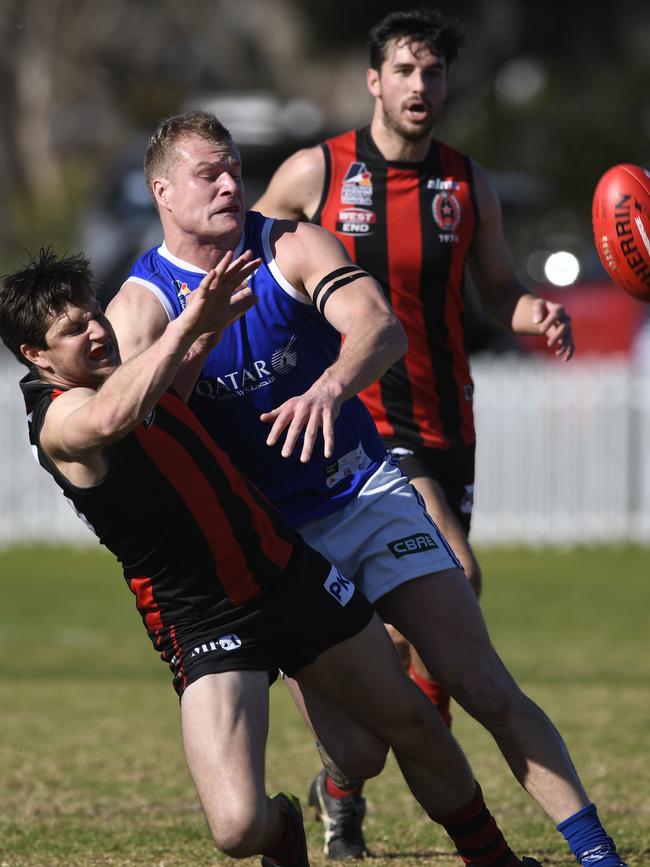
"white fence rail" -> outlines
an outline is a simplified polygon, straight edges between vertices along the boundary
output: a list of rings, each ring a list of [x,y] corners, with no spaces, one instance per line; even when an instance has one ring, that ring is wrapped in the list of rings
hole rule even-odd
[[[573,361],[569,364],[543,360],[500,359],[473,365],[476,384],[476,419],[478,435],[475,521],[472,532],[474,541],[508,543],[569,543],[611,541],[634,541],[650,543],[650,376],[634,370],[623,360]]]
[[[650,543],[650,375],[636,372],[622,359],[562,362],[514,358],[476,361],[474,365],[478,438],[476,500],[472,536],[476,543],[586,543],[629,540]],[[93,537],[71,509],[49,477],[37,465],[28,446],[23,406],[17,382],[24,370],[8,353],[0,351],[0,546],[38,541],[88,543]]]

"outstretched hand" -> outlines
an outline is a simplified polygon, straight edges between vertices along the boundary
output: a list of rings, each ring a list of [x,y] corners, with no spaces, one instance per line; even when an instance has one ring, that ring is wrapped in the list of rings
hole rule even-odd
[[[554,348],[556,356],[561,357],[567,362],[573,357],[575,350],[571,318],[562,305],[540,298],[536,298],[533,303],[533,309],[532,314],[533,322],[539,333],[547,336],[547,344],[550,348]]]
[[[318,381],[304,394],[290,399],[278,407],[260,415],[260,421],[273,425],[265,443],[270,447],[277,443],[283,431],[287,431],[281,454],[285,458],[291,455],[300,436],[303,432],[303,445],[300,457],[302,463],[308,462],[312,455],[319,429],[323,430],[324,446],[324,457],[331,458],[334,448],[334,423],[339,414],[341,391],[340,387]]]
[[[224,329],[235,321],[254,305],[257,300],[251,289],[246,285],[246,281],[261,264],[261,259],[252,259],[252,252],[248,250],[232,262],[232,252],[228,251],[215,268],[211,269],[205,276],[198,287],[188,296],[186,308],[179,318],[186,332],[197,338],[202,337],[216,344]]]

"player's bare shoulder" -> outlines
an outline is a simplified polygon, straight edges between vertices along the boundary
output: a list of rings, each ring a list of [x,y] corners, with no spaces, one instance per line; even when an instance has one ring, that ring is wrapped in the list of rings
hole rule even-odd
[[[351,264],[342,243],[331,233],[322,227],[309,223],[284,220],[276,220],[271,233],[271,240],[274,257],[281,272],[293,287],[302,292],[307,291],[306,287],[312,284],[315,275],[323,276],[331,271]]]
[[[287,265],[292,260],[312,260],[325,257],[326,259],[344,249],[339,240],[325,228],[311,223],[292,220],[276,220],[270,235],[271,244],[274,254],[279,266]]]
[[[321,148],[317,146],[299,150],[284,161],[275,172],[265,192],[252,208],[269,216],[297,220],[310,220],[317,210],[322,194],[325,177],[325,159]]]
[[[75,426],[84,421],[83,414],[96,394],[96,390],[80,386],[64,391],[49,405],[40,434],[40,443],[42,448],[57,465],[77,459],[84,450],[78,447],[74,433]],[[71,441],[76,444],[71,446]]]
[[[106,315],[110,322],[117,340],[122,361],[136,353],[143,351],[161,335],[169,321],[166,311],[156,296],[145,286],[134,280],[127,280],[107,306]]]

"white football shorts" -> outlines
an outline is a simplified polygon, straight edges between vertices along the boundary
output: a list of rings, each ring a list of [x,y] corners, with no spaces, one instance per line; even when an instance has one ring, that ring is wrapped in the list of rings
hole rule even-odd
[[[359,491],[357,497],[336,513],[310,522],[297,528],[307,542],[322,554],[345,575],[350,576],[369,601],[374,602],[399,585],[418,577],[452,568],[462,568],[446,540],[426,511],[422,499],[397,464],[389,456]]]

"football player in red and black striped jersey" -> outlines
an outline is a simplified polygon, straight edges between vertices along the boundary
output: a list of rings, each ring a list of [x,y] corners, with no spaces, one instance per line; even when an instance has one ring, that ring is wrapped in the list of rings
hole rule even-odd
[[[456,58],[461,37],[454,24],[431,10],[389,13],[370,33],[370,67],[367,75],[368,87],[375,100],[371,123],[294,154],[279,167],[255,208],[271,216],[315,222],[335,233],[353,261],[377,279],[404,327],[409,341],[409,352],[361,394],[387,444],[422,493],[430,513],[451,544],[478,596],[481,584],[480,570],[467,539],[473,500],[475,432],[472,408],[473,388],[466,346],[464,283],[465,267],[469,267],[486,310],[503,326],[519,334],[543,335],[559,357],[569,361],[574,351],[570,317],[560,305],[537,297],[518,281],[504,236],[498,198],[485,170],[476,161],[434,138],[434,126],[442,111],[447,91],[449,67]]]
[[[121,363],[116,338],[95,297],[87,262],[79,256],[60,260],[50,251],[42,251],[39,259],[4,279],[0,288],[0,337],[29,371],[22,380],[31,442],[39,461],[106,546],[118,557],[153,645],[171,668],[180,699],[183,740],[188,764],[217,847],[235,859],[262,853],[262,867],[310,867],[298,799],[282,793],[269,800],[264,787],[264,756],[268,725],[268,687],[281,668],[312,694],[343,709],[385,751],[393,747],[408,783],[429,815],[444,826],[467,865],[479,847],[482,867],[515,867],[527,863],[514,855],[484,804],[482,794],[461,751],[435,711],[401,669],[385,629],[367,601],[351,582],[289,528],[265,499],[234,468],[186,405],[188,378],[175,378],[186,356],[208,352],[226,326],[256,303],[251,291],[242,284],[259,264],[248,252],[234,260],[229,253],[204,277],[183,311],[151,346]]]

